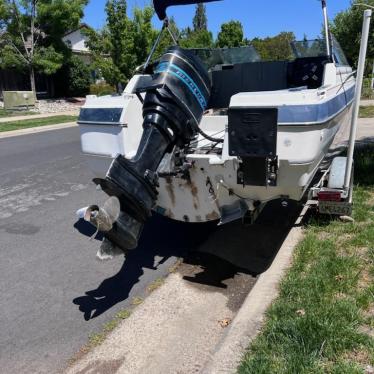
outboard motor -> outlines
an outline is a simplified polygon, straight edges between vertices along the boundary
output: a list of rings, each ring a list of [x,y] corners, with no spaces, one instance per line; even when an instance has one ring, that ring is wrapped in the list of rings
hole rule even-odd
[[[197,57],[185,50],[177,46],[171,48],[162,56],[153,76],[151,85],[142,91],[146,92],[143,105],[143,134],[136,155],[131,159],[127,159],[121,155],[117,156],[108,171],[105,179],[98,179],[94,180],[108,195],[118,197],[120,204],[120,212],[117,220],[113,224],[110,230],[105,232],[105,236],[110,242],[124,250],[133,249],[137,247],[139,237],[145,222],[151,215],[151,211],[157,199],[157,191],[158,183],[157,170],[165,154],[171,152],[175,146],[183,148],[197,135],[199,124],[210,97],[211,85],[207,71]]]

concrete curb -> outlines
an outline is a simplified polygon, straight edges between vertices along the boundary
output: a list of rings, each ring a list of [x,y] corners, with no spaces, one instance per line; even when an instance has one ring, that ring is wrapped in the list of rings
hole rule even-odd
[[[70,122],[68,123],[67,123],[52,125],[43,126],[17,130],[8,131],[4,132],[0,132],[0,139],[5,138],[14,137],[18,136],[31,134],[38,133],[66,128],[77,126],[77,122]]]
[[[259,333],[265,319],[265,314],[267,309],[277,297],[279,293],[279,284],[291,264],[293,253],[295,247],[303,237],[303,231],[301,227],[294,227],[290,232],[269,269],[261,275],[237,314],[231,326],[223,340],[218,345],[215,352],[206,366],[203,371],[204,374],[230,373],[236,373],[238,367],[249,345]]]

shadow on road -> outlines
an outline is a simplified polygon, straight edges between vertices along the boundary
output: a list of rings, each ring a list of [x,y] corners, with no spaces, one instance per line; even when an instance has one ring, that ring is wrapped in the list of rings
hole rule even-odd
[[[236,274],[241,273],[256,275],[263,272],[269,267],[292,227],[300,211],[300,207],[295,204],[290,205],[287,209],[281,206],[279,200],[268,205],[263,212],[255,225],[245,226],[240,222],[234,222],[225,226],[217,227],[216,223],[200,224],[187,224],[169,220],[159,216],[155,216],[147,223],[138,248],[127,255],[122,267],[118,273],[102,282],[97,289],[88,291],[84,295],[73,300],[74,304],[78,305],[86,320],[94,318],[104,313],[118,303],[127,299],[133,286],[138,283],[146,268],[156,270],[158,266],[172,257],[181,257],[185,264],[192,265],[198,270],[188,274],[182,274],[184,279],[192,283],[210,286],[223,289],[228,286],[223,281],[233,278]],[[80,221],[75,224],[75,228],[85,235],[93,236],[96,230]],[[161,257],[161,261],[155,266],[155,257]],[[101,240],[100,235],[96,239]]]
[[[90,223],[84,220],[84,219],[80,219],[74,224],[74,228],[78,231],[83,235],[96,240],[101,241],[103,240],[103,234],[99,232],[97,232],[96,228]]]
[[[133,286],[139,282],[140,278],[144,273],[144,268],[157,270],[157,267],[166,261],[171,257],[183,257],[192,248],[197,248],[207,237],[210,231],[215,229],[215,224],[191,225],[169,220],[155,214],[146,225],[137,249],[128,253],[122,266],[118,273],[102,282],[97,289],[88,291],[84,295],[73,300],[74,304],[79,305],[79,309],[84,315],[85,321],[99,316],[111,308],[118,303],[127,299]],[[89,237],[95,234],[95,228],[86,222],[80,220],[73,226],[80,232]],[[156,266],[155,264],[155,257],[162,257]],[[102,237],[99,235],[94,238],[101,241]]]
[[[280,200],[276,200],[267,204],[255,224],[248,226],[244,225],[239,221],[234,222],[217,228],[197,250],[201,252],[217,256],[229,262],[234,265],[242,272],[246,272],[255,275],[261,274],[268,269],[294,224],[301,211],[302,206],[294,202],[289,202],[288,208],[283,207]]]

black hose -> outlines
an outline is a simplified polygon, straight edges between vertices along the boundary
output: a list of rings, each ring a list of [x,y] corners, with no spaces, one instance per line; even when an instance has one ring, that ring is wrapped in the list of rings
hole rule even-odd
[[[224,143],[224,139],[219,138],[215,138],[208,135],[204,132],[203,131],[199,126],[196,126],[196,131],[200,134],[205,138],[210,141],[216,143]]]

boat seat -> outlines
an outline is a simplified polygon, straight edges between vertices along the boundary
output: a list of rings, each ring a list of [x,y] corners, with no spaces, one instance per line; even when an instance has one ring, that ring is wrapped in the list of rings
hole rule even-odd
[[[298,58],[288,64],[287,75],[288,87],[293,88],[302,86],[306,86],[310,89],[315,89],[321,87],[322,85],[324,73],[324,67],[326,63],[330,62],[328,57],[324,56],[320,56],[318,57],[312,57]]]
[[[230,65],[220,65],[216,67],[211,71],[212,91],[208,107],[211,108],[225,108],[229,107],[231,97],[237,93],[244,92],[269,91],[288,89],[287,78],[287,71],[288,61],[277,61],[273,62],[263,61],[260,62],[245,63]]]
[[[282,90],[290,88],[307,87],[309,89],[315,89],[322,86],[325,64],[330,62],[328,57],[324,56],[316,57],[298,58],[292,62],[286,61],[263,61],[230,65],[218,65],[211,71],[212,91],[208,109],[223,108],[228,108],[232,96],[241,92],[252,92],[273,91]]]

